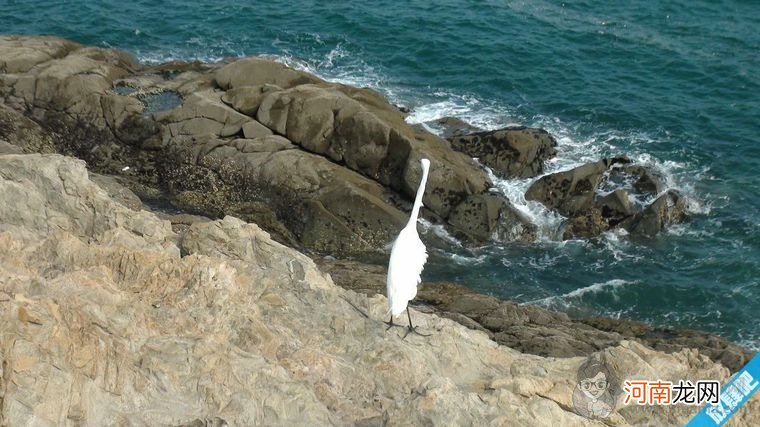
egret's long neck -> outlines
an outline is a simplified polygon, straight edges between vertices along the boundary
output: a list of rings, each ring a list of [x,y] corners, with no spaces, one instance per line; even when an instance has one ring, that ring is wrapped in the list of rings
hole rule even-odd
[[[418,217],[420,208],[422,207],[422,201],[426,183],[427,182],[429,167],[423,167],[423,172],[421,181],[418,189],[412,211],[408,224],[416,224]]]

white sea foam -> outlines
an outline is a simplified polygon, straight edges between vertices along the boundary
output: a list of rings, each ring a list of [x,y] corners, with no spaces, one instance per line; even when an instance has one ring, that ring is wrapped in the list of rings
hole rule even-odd
[[[561,225],[566,219],[558,213],[535,201],[529,201],[525,199],[525,193],[530,185],[536,180],[534,179],[502,179],[496,176],[489,167],[484,167],[496,191],[506,197],[517,210],[527,218],[530,222],[538,227],[539,239],[546,241],[560,240]]]
[[[484,263],[487,259],[487,255],[483,254],[478,256],[468,256],[457,254],[451,254],[450,257],[454,262],[460,265],[479,265]]]
[[[620,279],[613,279],[605,282],[595,283],[586,287],[577,289],[562,295],[552,296],[522,303],[523,304],[539,305],[549,307],[567,307],[571,304],[572,300],[582,299],[585,295],[607,292],[611,294],[615,300],[620,300],[617,294],[617,290],[627,285],[633,285],[639,283],[638,281],[628,281]]]
[[[448,243],[458,247],[463,247],[462,243],[448,232],[444,226],[440,224],[434,224],[422,218],[419,218],[418,221],[421,227],[422,234],[427,234],[429,233],[443,240]]]

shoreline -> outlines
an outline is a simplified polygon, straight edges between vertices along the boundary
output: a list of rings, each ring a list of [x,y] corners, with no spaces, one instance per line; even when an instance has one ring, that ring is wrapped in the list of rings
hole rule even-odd
[[[511,301],[479,293],[461,284],[445,282],[423,282],[412,305],[419,310],[435,313],[453,320],[471,329],[482,331],[497,343],[528,353],[546,357],[566,357],[587,356],[602,349],[614,346],[625,340],[637,341],[654,349],[670,353],[680,351],[686,348],[694,348],[735,372],[745,365],[756,353],[717,334],[695,330],[665,327],[654,327],[639,321],[596,316],[585,318],[573,318],[562,312],[554,311],[530,304],[517,304]],[[337,285],[369,296],[385,294],[385,267],[343,260],[315,259],[317,265],[324,271],[330,274]]]
[[[184,197],[175,190],[167,190],[166,183],[151,170],[145,170],[149,167],[154,170],[155,167],[143,164],[120,166],[130,160],[113,164],[113,158],[104,160],[93,157],[88,151],[87,154],[78,156],[88,162],[93,171],[110,176],[99,180],[100,185],[111,185],[111,193],[133,207],[140,206],[158,212],[163,211],[171,214],[185,222],[182,227],[191,225],[192,221],[205,217],[213,218],[228,214],[237,214],[246,220],[252,220],[269,232],[279,241],[297,249],[306,250],[316,256],[332,255],[344,260],[332,264],[332,268],[353,257],[348,253],[341,257],[340,252],[347,248],[334,245],[326,247],[318,245],[310,248],[307,242],[304,248],[304,241],[293,235],[292,228],[287,222],[279,219],[280,213],[259,205],[237,208],[233,205],[228,208],[211,207],[199,198],[199,194],[194,190],[187,192],[188,196]],[[136,108],[141,102],[150,110],[159,110],[151,114],[158,119],[158,126],[167,126],[161,124],[165,117],[171,118],[171,110],[176,106],[181,109],[182,104],[193,97],[196,92],[207,91],[209,86],[214,88],[214,84],[206,76],[209,72],[220,73],[216,70],[232,69],[230,73],[224,74],[221,81],[216,84],[233,85],[236,79],[246,85],[252,83],[246,81],[247,77],[234,69],[235,65],[250,60],[247,58],[239,59],[229,59],[220,63],[208,64],[195,61],[191,62],[174,61],[169,63],[157,64],[137,64],[124,53],[113,49],[97,50],[108,54],[104,56],[99,52],[96,60],[105,62],[116,71],[114,89],[120,94],[128,96],[116,96],[127,101],[127,105],[118,108]],[[64,154],[71,154],[84,153],[83,147],[76,147],[65,141],[56,143],[55,138],[80,138],[84,135],[85,143],[94,142],[92,138],[100,138],[104,136],[103,132],[93,128],[86,123],[83,128],[75,122],[67,124],[65,119],[53,118],[52,122],[48,119],[47,125],[43,120],[43,127],[38,129],[33,121],[16,124],[17,129],[9,135],[19,137],[29,141],[22,141],[22,152],[58,152]],[[516,173],[527,173],[507,163],[505,167],[502,159],[498,156],[490,158],[495,153],[500,156],[499,151],[476,151],[462,146],[464,141],[476,141],[483,135],[484,141],[493,138],[490,134],[457,119],[449,118],[438,120],[435,124],[452,142],[455,146],[459,145],[467,154],[481,157],[481,160],[498,171],[500,167],[505,170],[511,170]],[[146,139],[146,146],[141,150],[149,155],[163,155],[168,152],[160,147],[166,145],[166,132],[156,135],[156,125],[145,114],[132,120],[127,117],[113,118],[106,131],[116,132],[116,138],[114,142],[118,145],[123,145],[129,138],[118,134],[136,133]],[[608,318],[600,318],[595,321],[586,321],[586,326],[602,328],[601,333],[608,333],[613,335],[606,337],[607,342],[619,341],[622,337],[633,338],[639,337],[645,333],[651,335],[672,336],[673,328],[654,328],[647,326],[640,322],[624,320],[618,321]],[[693,338],[699,346],[706,349],[714,360],[723,360],[733,372],[739,368],[752,352],[736,344],[727,345],[722,337],[716,342],[707,343],[710,339],[704,338],[702,344],[693,335],[708,337],[718,335],[700,332],[693,332],[684,330],[684,334]],[[402,111],[394,112],[395,107],[387,103],[383,97],[370,90],[355,88],[339,84],[330,84],[363,102],[367,102],[380,109],[373,112],[398,126],[407,125],[394,117],[404,118],[406,113]],[[267,72],[274,73],[271,77],[263,77],[275,83],[281,83],[296,79],[301,82],[322,84],[319,78],[277,63],[261,62],[262,66],[269,67]],[[243,86],[240,90],[234,89],[228,92],[237,94],[221,101],[245,112],[255,112],[256,104],[246,105],[246,99],[242,96],[253,96],[254,102],[260,102],[267,93],[258,88],[256,94],[247,89],[250,86]],[[280,150],[284,148],[290,150],[293,146],[283,139],[277,140],[269,131],[254,120],[249,124],[255,124],[248,135],[245,128],[239,133],[246,133],[245,137],[259,137],[264,136],[269,141],[264,149]],[[77,44],[52,37],[21,37],[20,40],[27,40],[32,46],[36,46],[40,41],[46,46],[42,46],[42,51],[51,46],[65,54],[70,51],[79,48]],[[472,241],[484,241],[477,235],[501,230],[500,226],[487,225],[485,229],[480,230],[474,229],[462,223],[463,227],[457,226],[446,229],[457,237]],[[535,157],[530,164],[533,171],[541,169],[541,163],[547,156],[551,156],[554,151],[553,147],[556,143],[551,136],[544,131],[538,130],[537,148],[547,151],[544,156]],[[366,271],[369,279],[373,277],[376,282],[383,284],[384,280],[372,265],[359,266],[359,270]],[[585,217],[581,216],[575,219],[571,217],[569,227],[575,227],[588,232],[594,225],[583,224]],[[448,224],[440,218],[441,210],[437,211],[425,208],[423,212],[428,220],[436,221],[440,224]],[[646,180],[646,184],[656,188],[660,193],[662,184],[657,182],[657,177],[647,173],[641,175],[640,181]],[[414,125],[415,137],[438,143],[429,133],[420,126]],[[398,200],[397,196],[382,189],[374,195],[389,198],[402,207],[409,201]],[[208,108],[212,118],[216,110],[222,110],[222,103],[217,106],[204,100],[197,108]],[[233,116],[231,112],[225,112],[221,119],[226,121],[235,120],[239,121],[246,120],[243,116]],[[360,290],[366,293],[374,292],[384,294],[384,285],[380,286],[375,285],[370,288]],[[470,214],[461,218],[457,223],[479,221],[477,215]],[[469,293],[476,295],[475,291],[465,287],[452,293],[470,297]],[[13,110],[7,110],[5,114],[5,122],[23,119],[14,115]],[[179,177],[183,179],[197,180],[194,171],[180,173]],[[155,162],[160,169],[160,160],[151,160],[138,153],[134,160]],[[159,97],[166,93],[177,93],[181,98],[164,100]],[[169,121],[169,132],[179,132],[179,137],[183,137],[182,128],[176,127]],[[393,233],[380,232],[382,236],[387,236],[379,242],[382,246],[393,237]],[[342,286],[349,288],[356,288],[347,280],[335,280]],[[180,114],[179,118],[186,121],[178,123],[191,123],[198,120],[190,116],[184,117]],[[428,303],[433,302],[445,306],[428,293],[424,301]],[[120,155],[130,157],[134,156],[134,149],[128,148]],[[378,251],[378,247],[364,246],[358,253],[368,250],[372,252]],[[229,203],[231,197],[246,197],[245,193],[237,196],[231,194],[226,197],[228,201],[220,200],[221,203]],[[403,211],[392,215],[394,221],[402,220]],[[495,304],[490,296],[481,296],[490,302],[482,302],[491,306]],[[199,190],[209,185],[206,178],[202,179]],[[201,127],[202,131],[214,131],[215,127],[207,128],[205,122]],[[475,206],[467,199],[465,203],[469,212]],[[412,189],[416,177],[412,174],[408,180]],[[651,337],[650,341],[662,347],[662,341]],[[348,220],[348,224],[355,220],[368,221],[366,218],[359,217]],[[317,225],[316,228],[325,227],[335,228],[334,225],[327,223],[323,225]],[[548,350],[545,355],[555,354],[562,354],[562,349],[555,352]],[[600,345],[591,345],[585,348],[587,353],[590,348],[600,349]],[[125,128],[122,132],[116,131],[115,127],[120,124]],[[219,142],[213,142],[208,146],[212,149],[219,146]],[[466,309],[458,314],[465,316],[472,313]],[[217,184],[211,183],[212,187],[225,187],[223,182]],[[500,328],[496,327],[490,334],[500,334]],[[14,102],[20,102],[19,107],[29,103],[22,99]],[[614,209],[623,209],[613,203],[604,207],[610,206]],[[381,223],[393,228],[385,219],[380,219]],[[532,144],[532,140],[522,140],[521,144]],[[539,311],[543,310],[547,313],[560,313],[534,307]],[[570,321],[563,312],[561,321]],[[517,224],[524,226],[528,224],[518,219]],[[163,81],[154,77],[156,73],[164,79],[169,79]],[[413,191],[402,185],[403,191],[408,192]],[[235,191],[234,189],[221,189],[227,193]],[[569,355],[578,353],[577,349],[569,351]],[[376,200],[371,202],[378,207],[382,206]],[[534,231],[529,231],[526,235],[528,240]],[[504,303],[512,304],[512,309],[519,307],[505,300]],[[281,128],[280,134],[287,134],[287,130]],[[333,168],[329,173],[343,172]],[[32,120],[37,120],[33,111],[31,115]],[[451,154],[443,153],[444,157],[451,158]],[[368,184],[357,181],[357,184],[364,186]],[[513,138],[526,138],[517,134]],[[463,322],[467,324],[474,320],[470,319]],[[75,92],[66,96],[78,96]],[[189,132],[196,132],[195,128],[190,128]],[[494,200],[487,200],[487,204],[492,204]],[[157,140],[159,136],[163,139],[163,143]],[[726,356],[721,355],[721,351],[726,351]],[[501,340],[505,343],[510,343],[510,340]],[[678,344],[672,348],[682,348]],[[9,99],[14,100],[15,96],[11,95]],[[6,129],[13,125],[5,124]],[[208,166],[195,166],[202,169]],[[321,160],[312,158],[308,161]],[[536,130],[526,129],[532,133]],[[367,235],[357,234],[363,238]],[[473,172],[462,172],[467,175]],[[71,129],[72,125],[79,129]],[[268,90],[265,83],[264,91]],[[619,160],[611,159],[613,163]],[[128,188],[121,189],[120,185]],[[151,131],[155,135],[150,137]],[[616,332],[620,336],[613,336]],[[108,149],[113,150],[113,145]],[[517,238],[522,241],[522,236]],[[245,68],[239,69],[245,72]],[[479,199],[477,203],[483,203]],[[450,220],[450,224],[456,223]],[[555,316],[549,316],[558,320]],[[278,131],[273,134],[278,135]],[[124,196],[128,193],[132,195]]]

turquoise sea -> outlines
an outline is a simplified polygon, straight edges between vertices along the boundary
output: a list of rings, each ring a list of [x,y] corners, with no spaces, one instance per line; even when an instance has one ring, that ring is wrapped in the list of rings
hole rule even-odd
[[[683,326],[716,332],[756,348],[760,343],[760,77],[760,5],[754,0],[717,1],[691,0],[622,2],[590,1],[408,1],[343,2],[287,1],[248,2],[227,0],[177,1],[0,0],[0,33],[60,35],[86,44],[126,49],[147,63],[183,59],[218,60],[230,56],[267,54],[331,80],[379,89],[392,101],[414,109],[409,122],[420,123],[445,116],[455,116],[489,129],[511,124],[546,127],[559,139],[559,157],[548,166],[552,172],[622,152],[665,173],[671,186],[689,195],[693,217],[689,223],[673,227],[654,240],[634,241],[613,232],[593,241],[558,241],[554,235],[561,219],[520,197],[531,181],[498,181],[496,185],[542,228],[542,241],[528,245],[494,246],[468,250],[456,246],[435,250],[423,278],[460,281],[487,293],[584,314],[597,314],[642,320],[660,325]],[[442,231],[428,227],[428,239]]]

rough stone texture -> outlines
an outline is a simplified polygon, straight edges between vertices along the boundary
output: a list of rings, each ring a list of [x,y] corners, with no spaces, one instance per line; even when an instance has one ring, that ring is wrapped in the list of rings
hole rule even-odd
[[[102,175],[90,172],[89,177],[92,182],[96,184],[108,194],[111,199],[134,211],[138,211],[144,208],[141,200],[137,195],[124,185],[120,181],[117,177]]]
[[[134,147],[158,133],[157,125],[142,115],[144,105],[135,98],[117,95],[111,90],[115,81],[128,75],[139,68],[133,58],[118,50],[85,47],[62,39],[51,37],[4,36],[0,40],[1,61],[0,66],[0,96],[5,104],[38,123],[48,134],[40,141],[27,143],[25,151],[50,152],[53,146],[55,151],[78,156],[104,172],[115,173],[129,163],[143,162],[144,157]],[[31,128],[27,122],[22,128]],[[22,137],[17,144],[24,144]]]
[[[51,134],[42,129],[40,125],[13,109],[0,103],[0,139],[5,140],[6,144],[10,144],[9,140],[23,152],[30,153],[51,153],[55,152],[55,146]]]
[[[611,218],[622,219],[630,216],[634,214],[634,210],[631,204],[628,193],[624,190],[618,189],[597,200],[596,205],[602,213],[605,218]]]
[[[246,220],[261,224],[277,236],[278,240],[297,246],[299,242],[311,249],[340,256],[374,250],[393,240],[395,232],[402,227],[407,219],[402,212],[386,202],[388,196],[382,186],[356,173],[341,167],[319,156],[289,147],[290,143],[279,135],[252,139],[221,140],[216,138],[198,139],[175,139],[170,153],[160,168],[178,207],[219,215],[234,214]],[[269,200],[266,204],[251,204],[252,200]]]
[[[631,234],[644,237],[653,237],[667,226],[676,223],[683,222],[687,216],[687,208],[685,199],[677,190],[669,190],[648,206],[641,212],[626,220],[621,226],[627,229]]]
[[[624,425],[646,421],[658,425],[683,424],[698,408],[683,406],[645,408],[622,406],[605,422],[587,420],[573,412],[572,397],[577,370],[585,358],[542,358],[497,345],[482,332],[470,330],[450,320],[412,310],[412,315],[431,336],[401,338],[403,330],[385,331],[386,300],[381,296],[367,297],[339,288],[305,256],[275,242],[258,227],[233,218],[194,224],[179,236],[151,213],[132,211],[110,200],[107,194],[88,180],[83,162],[58,156],[0,155],[0,193],[19,202],[0,206],[0,355],[2,359],[0,425],[478,425]],[[666,354],[627,340],[594,355],[609,364],[620,378],[705,379],[726,380],[729,371],[692,349]],[[760,420],[760,403],[756,397],[738,414],[737,423],[756,425]]]
[[[536,226],[529,222],[524,216],[501,197],[491,194],[471,195],[456,207],[449,217],[449,222],[466,235],[470,240],[484,242],[495,240],[506,241],[533,241],[536,237]]]
[[[222,100],[236,110],[243,114],[253,117],[255,117],[262,100],[270,92],[283,90],[279,86],[267,84],[255,86],[242,86],[227,90],[223,96]]]
[[[453,137],[463,136],[483,130],[460,119],[453,117],[444,117],[433,121],[425,123],[440,131],[439,135],[446,139],[450,139]]]
[[[652,169],[638,165],[628,165],[620,168],[615,168],[611,171],[613,175],[620,175],[624,176],[635,177],[635,181],[633,184],[633,189],[640,193],[647,193],[653,195],[660,194],[665,188],[664,178],[654,171]]]
[[[547,175],[540,178],[529,188],[525,195],[527,200],[536,200],[566,216],[573,216],[585,212],[593,203],[596,192],[611,162],[607,159],[598,162],[586,164],[567,171],[559,172]]]
[[[265,136],[272,135],[272,131],[257,121],[252,120],[245,123],[242,127],[243,134],[245,138],[252,139]]]
[[[9,143],[5,141],[0,139],[0,154],[24,154],[23,150],[19,147],[15,145]]]
[[[174,137],[186,135],[195,136],[211,135],[221,137],[235,136],[243,133],[243,127],[251,123],[255,126],[255,122],[249,117],[236,111],[222,102],[222,93],[214,91],[193,92],[180,107],[172,111],[159,115],[157,119],[167,124],[164,128],[164,139],[166,143]],[[244,135],[248,138],[256,136]]]
[[[587,239],[595,237],[609,230],[610,225],[599,209],[593,208],[572,217],[568,220],[563,231],[563,239],[567,240],[572,239]]]
[[[499,176],[510,178],[525,178],[540,175],[544,169],[544,163],[556,154],[557,141],[546,131],[542,129],[519,127],[510,127],[493,131],[471,133],[467,135],[450,137],[452,148],[476,158],[482,163],[490,167]]]
[[[376,94],[342,86],[322,84],[318,85],[301,85],[288,90],[271,92],[261,101],[256,118],[275,132],[286,137],[306,150],[326,157],[385,185],[411,199],[416,193],[420,172],[419,159],[425,157],[431,160],[431,170],[425,195],[425,205],[439,216],[446,218],[450,211],[470,195],[484,192],[490,184],[484,172],[479,169],[471,159],[452,151],[445,141],[431,134],[415,130],[404,121],[401,113],[386,102],[381,103]]]
[[[9,74],[22,73],[29,71],[38,64],[66,56],[70,51],[81,47],[77,44],[54,37],[25,37],[3,36],[0,39],[0,72]]]

